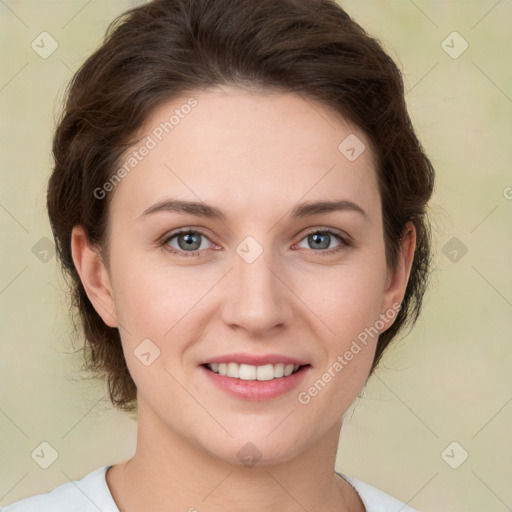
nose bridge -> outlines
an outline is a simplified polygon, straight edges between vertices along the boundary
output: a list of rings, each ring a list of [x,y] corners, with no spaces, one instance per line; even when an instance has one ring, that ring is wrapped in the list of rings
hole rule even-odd
[[[225,311],[225,321],[230,324],[236,324],[252,331],[269,329],[286,321],[286,311],[288,310],[286,288],[279,278],[280,263],[274,257],[274,252],[271,247],[266,247],[251,236],[247,236],[236,248],[236,252],[233,256],[233,270],[230,274],[231,283],[229,296],[227,299],[229,303]],[[264,240],[268,240],[272,237],[268,237]]]

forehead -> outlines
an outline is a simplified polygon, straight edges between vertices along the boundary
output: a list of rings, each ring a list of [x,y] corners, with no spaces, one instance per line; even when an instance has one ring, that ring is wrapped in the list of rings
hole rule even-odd
[[[365,134],[358,128],[318,103],[295,93],[254,93],[237,88],[221,87],[191,94],[164,104],[154,111],[141,130],[142,140],[127,151],[121,163],[128,171],[115,189],[112,206],[134,219],[154,203],[168,196],[214,204],[230,215],[275,213],[292,207],[295,203],[323,199],[355,201],[371,215],[379,213],[380,203],[372,152]]]

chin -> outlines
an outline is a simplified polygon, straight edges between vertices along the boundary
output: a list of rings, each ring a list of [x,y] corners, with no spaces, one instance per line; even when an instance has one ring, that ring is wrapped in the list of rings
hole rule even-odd
[[[300,454],[300,450],[296,446],[283,446],[282,443],[258,442],[254,442],[247,440],[245,441],[233,442],[223,450],[219,451],[218,446],[209,454],[230,464],[249,468],[275,465],[289,461]]]
[[[212,457],[222,460],[227,463],[249,468],[253,467],[270,466],[286,462],[299,456],[306,450],[308,446],[314,444],[315,439],[311,438],[309,443],[304,441],[306,433],[292,432],[283,425],[276,427],[282,419],[273,423],[272,427],[263,429],[249,427],[245,430],[238,429],[232,438],[222,434],[206,439],[196,439],[196,445],[199,449],[209,453]]]

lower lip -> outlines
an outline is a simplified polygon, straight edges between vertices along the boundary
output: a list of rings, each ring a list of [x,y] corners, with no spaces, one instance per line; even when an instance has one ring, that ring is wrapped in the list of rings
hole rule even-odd
[[[200,370],[216,385],[232,396],[240,399],[251,400],[268,400],[282,395],[296,388],[310,370],[312,366],[304,366],[298,371],[286,377],[282,377],[266,381],[260,381],[256,380],[252,381],[244,380],[221,375],[210,370],[203,366],[199,366]]]

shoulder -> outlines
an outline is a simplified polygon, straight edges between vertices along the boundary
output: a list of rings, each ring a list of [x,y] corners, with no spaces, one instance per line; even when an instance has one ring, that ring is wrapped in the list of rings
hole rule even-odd
[[[104,512],[119,512],[110,492],[105,477],[106,471],[110,466],[106,465],[91,472],[79,480],[62,484],[46,493],[36,495],[20,500],[2,508],[0,512],[96,512],[100,510]]]
[[[339,475],[352,485],[359,495],[365,506],[367,512],[418,512],[401,501],[382,491],[364,482],[341,473],[336,473]]]

